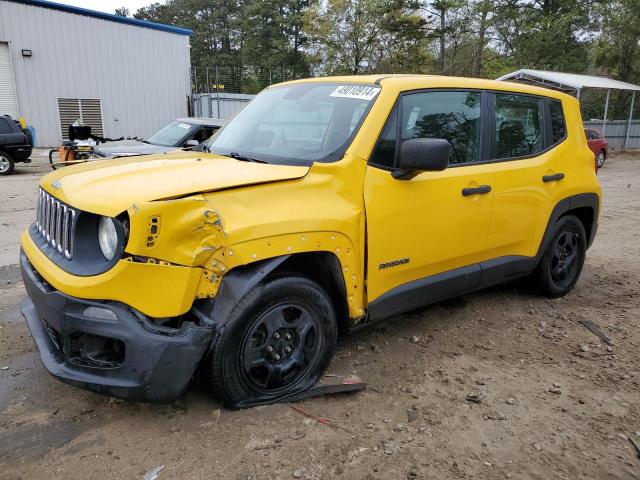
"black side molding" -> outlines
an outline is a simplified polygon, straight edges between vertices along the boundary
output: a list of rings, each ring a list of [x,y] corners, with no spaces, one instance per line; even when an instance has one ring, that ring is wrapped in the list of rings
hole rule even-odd
[[[213,320],[218,327],[222,327],[226,323],[231,311],[242,297],[247,293],[258,283],[281,264],[291,256],[289,254],[254,263],[242,268],[234,269],[224,276],[215,299],[212,314]]]
[[[589,237],[587,240],[587,247],[591,246],[597,230],[597,222],[599,214],[599,198],[597,194],[593,193],[584,193],[568,197],[560,201],[554,208],[551,214],[536,257],[539,258],[549,242],[553,227],[560,217],[570,211],[575,209],[588,207],[592,211],[591,226]]]

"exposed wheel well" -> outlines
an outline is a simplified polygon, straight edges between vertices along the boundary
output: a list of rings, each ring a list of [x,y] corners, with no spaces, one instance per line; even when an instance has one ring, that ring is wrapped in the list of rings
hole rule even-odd
[[[278,276],[291,273],[295,273],[311,279],[319,284],[325,289],[332,299],[336,312],[336,316],[340,331],[346,330],[349,325],[349,312],[344,281],[341,264],[337,256],[329,252],[309,252],[296,254],[290,257],[269,274],[269,277]]]
[[[587,239],[591,238],[591,231],[593,227],[594,217],[594,210],[590,207],[580,207],[568,211],[563,214],[560,218],[570,215],[576,216],[582,223],[586,233]]]

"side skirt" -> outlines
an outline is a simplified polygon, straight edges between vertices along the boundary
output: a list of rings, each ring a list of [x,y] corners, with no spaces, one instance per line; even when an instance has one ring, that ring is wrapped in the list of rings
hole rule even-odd
[[[450,298],[509,281],[513,279],[527,275],[535,269],[538,261],[537,257],[506,256],[452,270],[414,281],[397,287],[384,294],[369,304],[367,323],[383,319]]]

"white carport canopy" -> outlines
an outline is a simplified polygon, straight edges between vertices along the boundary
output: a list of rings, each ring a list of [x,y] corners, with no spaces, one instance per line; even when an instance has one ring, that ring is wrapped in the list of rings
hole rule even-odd
[[[636,92],[640,90],[640,86],[635,85],[604,77],[577,74],[558,72],[527,69],[521,69],[498,78],[498,80],[509,81],[517,81],[536,85],[568,92],[575,92],[577,98],[580,99],[581,89],[588,88],[603,89],[607,91],[604,114],[603,125],[603,136],[605,133],[610,95],[611,90],[621,90],[632,91],[631,103],[627,125],[624,146],[627,144],[634,106]]]

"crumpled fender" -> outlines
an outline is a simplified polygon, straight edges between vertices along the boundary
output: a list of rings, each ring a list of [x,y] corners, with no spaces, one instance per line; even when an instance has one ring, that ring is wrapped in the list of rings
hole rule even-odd
[[[133,204],[127,211],[130,219],[130,235],[126,253],[133,255],[157,259],[185,266],[203,266],[215,251],[225,246],[225,236],[221,218],[204,195],[195,195],[190,197]]]

